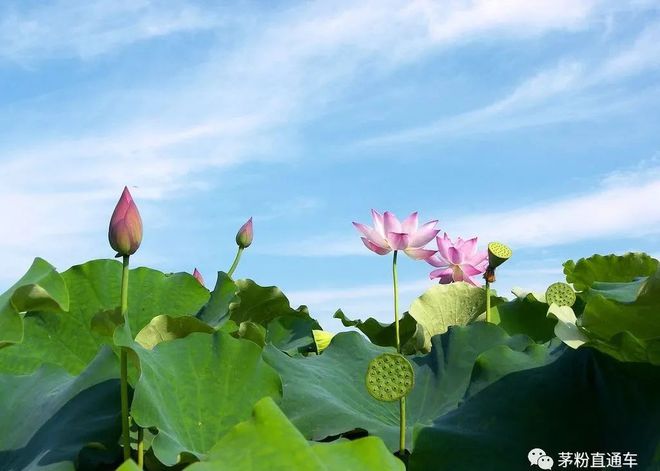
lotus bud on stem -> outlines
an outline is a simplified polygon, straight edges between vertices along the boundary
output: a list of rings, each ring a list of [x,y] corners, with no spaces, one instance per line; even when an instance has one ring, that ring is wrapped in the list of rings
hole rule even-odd
[[[235,238],[238,248],[237,253],[233,262],[227,274],[231,278],[240,260],[241,255],[244,249],[248,247],[252,244],[253,238],[253,222],[251,216],[246,223],[242,225],[237,233]]]
[[[194,268],[193,274],[192,274],[195,279],[203,286],[205,286],[205,283],[202,275],[198,270],[197,268]]]
[[[490,284],[496,281],[495,272],[496,268],[510,258],[512,254],[511,248],[499,242],[492,242],[488,244],[488,256],[489,264],[484,274],[486,297],[486,322],[491,322],[491,307]]]
[[[130,255],[134,254],[141,244],[143,233],[142,221],[139,212],[127,187],[125,187],[112,215],[110,222],[108,235],[110,246],[117,252],[116,257],[122,257],[122,271],[120,301],[121,314],[126,327],[130,331],[128,313],[128,284]],[[125,460],[129,459],[131,454],[128,394],[128,376],[127,351],[126,347],[121,347],[120,356],[120,384],[122,424],[123,455]],[[143,445],[141,441],[142,434],[138,432],[138,463],[143,464]]]

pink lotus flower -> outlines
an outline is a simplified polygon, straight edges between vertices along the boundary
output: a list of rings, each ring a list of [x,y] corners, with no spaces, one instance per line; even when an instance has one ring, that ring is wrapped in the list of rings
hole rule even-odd
[[[400,222],[393,213],[386,211],[383,215],[372,209],[373,228],[356,222],[352,224],[365,236],[360,239],[368,249],[380,255],[384,255],[393,250],[402,250],[410,257],[417,260],[425,259],[433,255],[435,251],[422,248],[440,232],[435,227],[438,221],[434,220],[426,223],[418,228],[418,217],[417,212],[413,212],[407,218]]]
[[[117,256],[126,256],[131,255],[136,252],[139,247],[142,240],[143,232],[142,221],[138,210],[127,187],[125,187],[112,215],[109,226],[109,231],[108,235],[110,244],[113,249],[117,251]]]
[[[248,221],[240,228],[236,236],[236,243],[240,248],[244,249],[250,246],[253,240],[253,226],[252,217],[250,217]]]
[[[192,275],[202,286],[205,286],[205,283],[201,273],[199,272],[197,268],[195,268]]]
[[[477,237],[465,241],[459,237],[454,244],[450,239],[445,232],[444,237],[436,237],[438,249],[437,253],[433,256],[428,258],[427,262],[433,266],[440,268],[429,273],[431,279],[439,278],[440,284],[447,284],[453,281],[464,281],[475,286],[481,286],[470,277],[484,273],[488,264],[488,255],[486,251],[477,252]]]

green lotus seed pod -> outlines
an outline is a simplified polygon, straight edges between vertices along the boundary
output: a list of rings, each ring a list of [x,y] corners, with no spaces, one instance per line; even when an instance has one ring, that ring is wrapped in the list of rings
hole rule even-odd
[[[374,358],[369,364],[366,376],[366,386],[368,391],[371,396],[380,401],[389,402],[398,400],[409,394],[414,385],[414,372],[411,364],[405,357],[399,354],[383,353]]]
[[[335,334],[325,331],[321,330],[312,330],[312,333],[317,353],[319,354],[328,347],[331,341]]]
[[[576,295],[572,287],[566,283],[560,282],[556,282],[549,286],[546,291],[546,302],[549,304],[555,304],[561,307],[564,306],[572,307],[576,300]]]
[[[507,260],[512,256],[512,250],[507,246],[499,242],[492,242],[488,244],[488,248],[489,266],[494,269],[503,263]]]

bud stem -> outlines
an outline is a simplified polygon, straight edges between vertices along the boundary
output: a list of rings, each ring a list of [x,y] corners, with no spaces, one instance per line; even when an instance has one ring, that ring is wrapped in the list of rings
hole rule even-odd
[[[486,300],[486,322],[491,322],[491,310],[490,283],[487,279],[485,282]]]
[[[121,347],[120,360],[121,365],[120,376],[121,398],[122,424],[123,454],[124,460],[129,459],[131,450],[130,445],[129,415],[127,373],[127,351],[125,347]],[[129,255],[123,255],[123,264],[121,288],[121,314],[128,329],[128,297]]]
[[[241,247],[239,247],[237,253],[233,262],[227,274],[231,278],[236,268],[237,267],[241,257],[241,255],[244,249]]]

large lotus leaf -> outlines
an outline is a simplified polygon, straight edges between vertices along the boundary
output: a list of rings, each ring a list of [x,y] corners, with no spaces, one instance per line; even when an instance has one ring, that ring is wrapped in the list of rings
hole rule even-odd
[[[270,397],[257,401],[251,418],[233,427],[213,448],[209,454],[207,463],[194,463],[187,469],[191,471],[259,471],[267,469],[271,471],[336,471],[357,470],[392,471],[405,469],[403,463],[392,455],[377,437],[367,437],[353,441],[345,441],[323,444],[312,444],[307,441],[286,417]]]
[[[79,451],[90,442],[118,451],[117,444],[121,430],[120,424],[119,368],[116,356],[106,346],[79,376],[73,376],[61,368],[47,364],[30,374],[18,376],[0,373],[0,470],[72,470]]]
[[[314,349],[314,339],[312,334],[312,330],[321,330],[321,327],[317,321],[309,317],[305,317],[298,315],[286,315],[275,318],[267,325],[265,341],[273,345],[279,349],[291,355],[308,352]]]
[[[539,301],[532,293],[528,293],[511,301],[505,302],[491,307],[491,321],[506,330],[510,335],[523,334],[527,335],[537,341],[542,342],[550,340],[554,335],[554,327],[557,321],[547,317],[548,305],[544,302]]]
[[[360,428],[382,438],[392,451],[398,448],[399,421],[398,402],[377,402],[368,393],[365,386],[365,378],[369,362],[380,353],[393,351],[394,349],[373,345],[356,331],[337,334],[322,355],[305,357],[290,357],[270,345],[265,348],[264,357],[280,374],[283,381],[284,395],[281,407],[288,417],[308,439],[320,439]],[[526,336],[511,337],[495,325],[478,322],[465,327],[452,327],[444,334],[433,337],[430,354],[409,357],[415,371],[415,386],[407,398],[408,434],[407,444],[411,443],[413,425],[430,424],[436,418],[455,408],[463,400],[469,385],[473,368],[480,355],[494,347],[503,345],[516,351],[525,352],[536,344]]]
[[[657,469],[660,460],[651,466],[654,452],[660,444],[660,402],[657,397],[660,386],[660,368],[649,365],[619,362],[590,348],[582,348],[575,350],[567,349],[559,359],[543,367],[516,372],[502,378],[470,398],[456,410],[439,418],[431,425],[417,430],[414,452],[411,457],[409,470],[431,470],[472,471],[482,469],[497,471],[521,471],[531,469],[527,457],[530,450],[540,448],[553,459],[556,470],[560,453],[628,452],[637,454],[638,465],[634,469],[646,470]]]
[[[384,346],[396,347],[396,330],[395,323],[387,324],[382,323],[372,317],[364,321],[360,320],[352,320],[346,317],[342,310],[337,310],[333,317],[341,320],[342,324],[346,327],[355,327],[365,334],[373,344]],[[401,345],[401,351],[406,354],[413,354],[424,348],[424,330],[408,312],[405,312],[399,322],[399,333]]]
[[[193,333],[184,338],[159,343],[151,350],[145,349],[128,337],[124,329],[119,328],[115,334],[116,343],[132,349],[139,359],[141,374],[136,384],[130,413],[138,425],[146,428],[155,427],[159,430],[151,445],[157,458],[166,465],[176,464],[180,453],[187,452],[202,458],[222,436],[237,423],[249,417],[256,402],[266,396],[281,398],[281,381],[276,372],[262,360],[260,348],[251,341],[235,338],[223,332],[208,333]]]
[[[652,275],[658,269],[658,261],[645,253],[628,253],[622,256],[618,256],[613,254],[605,256],[601,255],[594,255],[588,258],[581,258],[577,263],[571,260],[564,263],[564,272],[568,283],[572,283],[577,291],[583,291],[591,287],[595,281],[606,282],[630,282],[638,278]]]
[[[310,317],[306,306],[301,306],[297,309],[293,309],[290,305],[289,301],[279,288],[273,286],[263,287],[248,279],[238,280],[235,283],[238,288],[238,300],[231,303],[229,307],[229,318],[238,324],[246,321],[250,321],[264,325],[277,317],[285,315],[296,315],[306,317]]]
[[[100,333],[91,329],[91,320],[104,313],[117,312],[120,300],[121,263],[114,260],[95,260],[71,268],[62,274],[69,293],[70,303],[68,313],[28,313],[24,320],[25,338],[22,343],[0,350],[0,372],[25,373],[33,371],[45,362],[61,366],[71,373],[76,374],[82,371],[95,355],[99,348],[107,339]],[[130,271],[129,280],[129,318],[132,331],[135,335],[157,315],[167,314],[173,317],[195,314],[206,301],[210,294],[190,275],[185,273],[169,274],[146,268],[138,268]]]
[[[475,287],[463,282],[459,282],[445,285],[439,284],[430,288],[423,294],[412,302],[409,311],[410,315],[423,327],[425,338],[425,348],[427,352],[430,347],[430,340],[432,336],[446,332],[449,327],[454,325],[463,326],[475,320],[486,308],[486,297],[484,289]],[[492,305],[496,305],[503,300],[494,296],[490,299]]]
[[[608,340],[616,334],[625,330],[641,340],[648,340],[660,337],[660,269],[644,282],[635,301],[631,303],[621,302],[605,298],[601,295],[594,295],[590,297],[585,307],[581,321],[581,326],[602,339]]]
[[[232,302],[238,302],[237,296],[238,288],[233,279],[224,272],[220,271],[217,277],[216,284],[207,303],[202,308],[196,316],[214,328],[224,324],[229,318],[229,307]]]
[[[611,300],[627,303],[634,302],[637,298],[648,277],[640,277],[640,278],[630,282],[593,282],[590,288],[583,293],[583,297],[587,300],[592,296],[599,295]]]
[[[23,321],[20,313],[27,311],[64,312],[69,309],[69,295],[63,279],[53,266],[41,258],[35,258],[29,269],[16,283],[0,296],[0,348],[22,341],[24,332]]]
[[[135,341],[145,348],[152,349],[161,342],[185,337],[192,333],[197,332],[213,333],[214,329],[207,324],[195,317],[189,316],[172,317],[167,315],[160,315],[153,318],[135,337]]]
[[[596,338],[589,338],[587,344],[621,361],[649,363],[655,365],[660,366],[660,338],[646,340],[642,340],[636,337],[629,332],[625,331],[616,334],[607,341]]]

